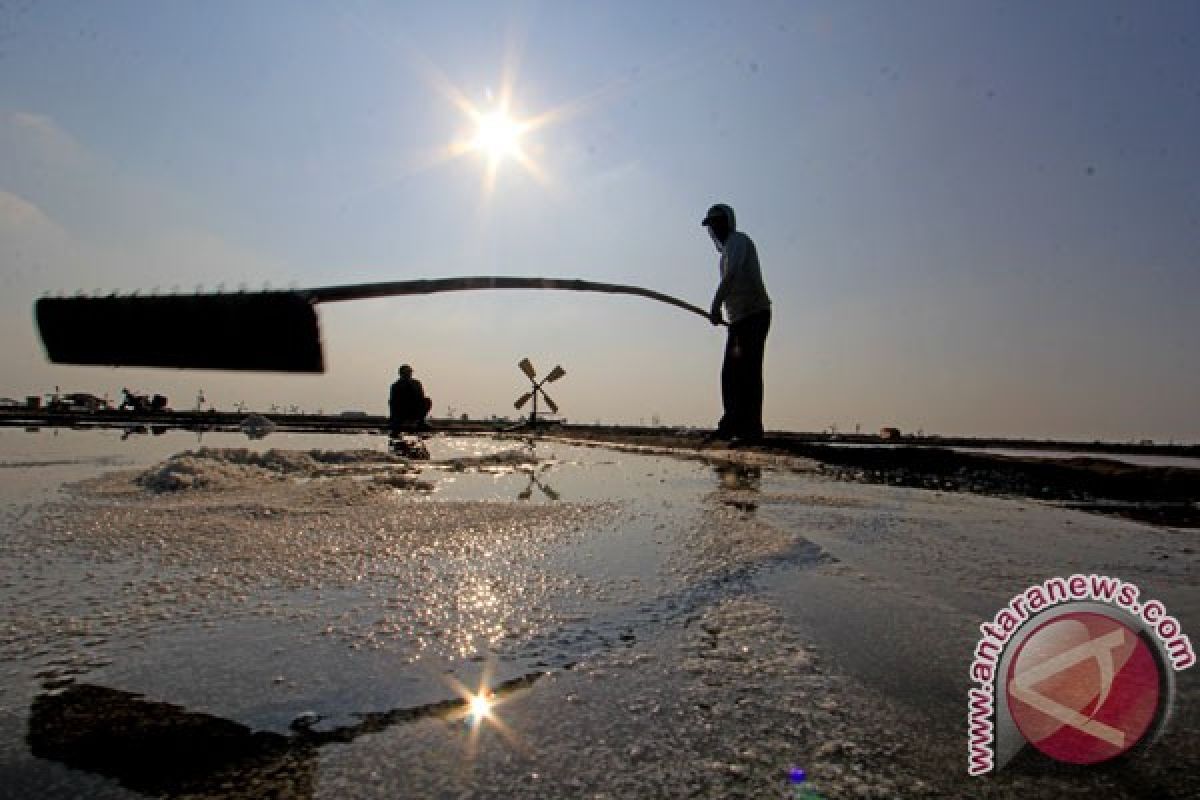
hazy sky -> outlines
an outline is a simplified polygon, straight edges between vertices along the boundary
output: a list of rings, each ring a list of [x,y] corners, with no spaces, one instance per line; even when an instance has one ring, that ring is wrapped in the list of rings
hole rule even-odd
[[[169,394],[176,407],[189,407],[200,387],[214,404],[385,411],[387,387],[401,362],[410,362],[435,400],[435,413],[508,414],[525,381],[515,363],[528,355],[543,372],[560,362],[569,373],[551,392],[570,420],[712,425],[720,414],[718,376],[724,332],[687,313],[638,298],[542,292],[468,293],[320,306],[328,373],[300,376],[59,367],[46,363],[32,323],[32,302],[46,291],[286,286],[484,274],[574,277],[647,286],[707,307],[716,280],[717,256],[699,221],[711,202],[729,202],[758,248],[775,313],[766,361],[766,425],[795,430],[891,426],[945,433],[1200,440],[1200,4],[1193,2],[546,2],[542,3],[0,2],[0,395],[86,390],[117,395],[123,385]],[[504,160],[489,191],[485,155],[438,156],[472,134],[473,122],[453,101],[455,91],[480,110],[492,109],[508,83],[515,118],[549,117],[520,141],[535,170]]]

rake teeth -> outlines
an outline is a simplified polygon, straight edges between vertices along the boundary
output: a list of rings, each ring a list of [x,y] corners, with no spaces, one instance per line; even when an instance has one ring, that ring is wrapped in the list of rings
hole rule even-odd
[[[307,373],[324,372],[319,326],[314,307],[305,293],[281,291],[234,294],[41,298],[35,304],[35,318],[49,361],[62,364]]]

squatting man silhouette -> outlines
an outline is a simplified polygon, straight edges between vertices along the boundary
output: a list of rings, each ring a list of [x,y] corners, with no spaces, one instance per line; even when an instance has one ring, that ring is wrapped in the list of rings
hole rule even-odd
[[[734,211],[728,204],[716,204],[710,208],[702,221],[721,255],[719,265],[720,280],[713,298],[710,314],[712,325],[722,324],[722,305],[728,316],[729,325],[721,375],[723,415],[716,429],[706,440],[718,439],[745,444],[756,444],[762,440],[763,366],[766,340],[771,320],[771,302],[766,291],[755,246],[749,236],[737,230]]]
[[[422,383],[414,378],[411,365],[405,364],[398,369],[399,378],[391,385],[389,396],[389,427],[392,434],[397,435],[401,433],[429,429],[425,419],[432,407],[432,400],[425,395]]]

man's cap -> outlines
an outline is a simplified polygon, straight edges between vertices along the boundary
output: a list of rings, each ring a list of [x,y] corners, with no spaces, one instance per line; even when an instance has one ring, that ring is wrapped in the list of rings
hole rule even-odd
[[[409,364],[404,364],[399,367],[398,373],[412,372],[412,368]]]
[[[731,229],[735,227],[735,218],[733,210],[729,205],[723,203],[719,203],[710,207],[702,221],[702,226],[708,226],[715,218],[724,218],[728,223]]]

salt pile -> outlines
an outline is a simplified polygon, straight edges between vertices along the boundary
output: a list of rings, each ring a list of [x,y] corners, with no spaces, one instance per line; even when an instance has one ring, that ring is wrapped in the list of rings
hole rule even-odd
[[[383,469],[408,468],[409,463],[406,459],[371,450],[327,451],[318,450],[302,451],[271,449],[263,453],[240,448],[202,448],[177,454],[138,475],[135,480],[138,485],[159,492],[193,489],[234,489],[257,483],[293,478],[311,478],[334,474],[345,474],[349,467],[368,472]]]

